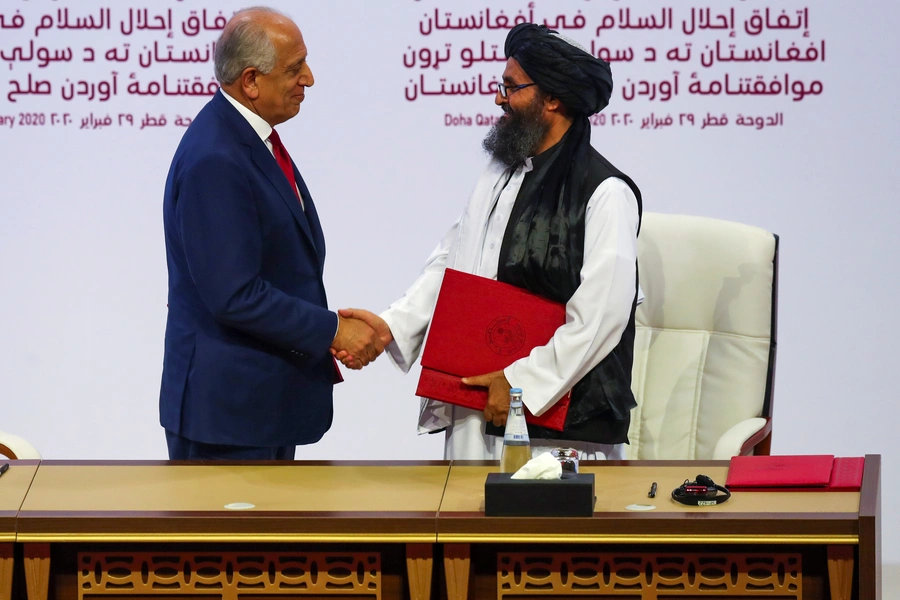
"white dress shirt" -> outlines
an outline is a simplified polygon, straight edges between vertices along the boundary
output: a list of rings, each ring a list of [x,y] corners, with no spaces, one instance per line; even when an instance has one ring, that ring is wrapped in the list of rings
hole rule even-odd
[[[270,136],[274,128],[260,116],[236,100],[223,90],[220,91],[223,95],[247,121],[262,140],[274,158],[274,152],[272,143],[270,140]],[[297,195],[300,200],[301,206],[305,212],[305,203],[295,183],[297,191]]]

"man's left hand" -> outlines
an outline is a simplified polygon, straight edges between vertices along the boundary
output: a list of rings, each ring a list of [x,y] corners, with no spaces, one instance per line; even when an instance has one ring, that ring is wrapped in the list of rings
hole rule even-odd
[[[511,386],[505,377],[505,373],[501,370],[482,375],[462,378],[462,383],[466,385],[488,388],[488,400],[484,410],[484,417],[487,422],[491,422],[496,426],[502,426],[506,424],[510,404],[509,397]]]

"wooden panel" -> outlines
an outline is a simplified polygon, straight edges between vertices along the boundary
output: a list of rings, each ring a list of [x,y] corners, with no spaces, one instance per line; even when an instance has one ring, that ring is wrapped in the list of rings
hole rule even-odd
[[[470,546],[466,544],[446,544],[444,548],[444,573],[448,600],[467,600],[468,596],[471,563]]]
[[[39,461],[33,460],[26,460],[8,461],[0,458],[0,464],[10,463],[10,467],[0,478],[0,542],[10,542],[15,541],[16,523],[16,515],[28,491],[36,472]]]
[[[433,569],[433,544],[407,544],[406,549],[407,573],[409,585],[409,592],[411,600],[429,600],[431,596]]]
[[[24,549],[24,570],[28,600],[47,600],[49,588],[51,561],[50,544],[25,544]]]
[[[881,517],[881,455],[866,455],[866,459],[862,485],[860,507],[860,535],[858,568],[859,576],[859,600],[882,600]]]
[[[851,591],[853,579],[854,567],[854,548],[845,546],[829,546],[827,551],[828,555],[828,565],[830,596],[831,600],[851,600]]]
[[[4,543],[0,543],[0,600],[11,600],[12,596],[12,583],[14,562],[13,543],[8,542]]]

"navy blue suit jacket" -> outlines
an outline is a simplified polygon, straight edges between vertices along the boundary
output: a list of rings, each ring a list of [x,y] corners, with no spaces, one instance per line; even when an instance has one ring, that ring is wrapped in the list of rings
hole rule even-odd
[[[325,255],[324,239],[312,198],[295,166],[295,177],[306,205],[305,211],[270,151],[243,116],[218,92],[190,124],[174,156],[165,186],[164,223],[169,282],[168,311],[160,402],[160,421],[164,428],[196,442],[253,446],[282,446],[317,442],[331,425],[334,366],[329,350],[337,327],[337,316],[328,310],[322,277]]]

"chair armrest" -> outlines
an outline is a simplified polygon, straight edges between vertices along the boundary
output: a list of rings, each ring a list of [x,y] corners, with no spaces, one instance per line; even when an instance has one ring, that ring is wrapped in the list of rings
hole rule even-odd
[[[40,459],[41,455],[34,446],[24,439],[20,437],[6,432],[0,431],[0,455],[7,456],[8,458],[21,460],[26,459]]]
[[[749,452],[756,443],[762,440],[771,428],[769,420],[760,417],[756,417],[739,422],[723,434],[718,441],[713,452],[712,460],[725,460],[741,454],[745,451]],[[746,443],[753,440],[757,437],[760,437],[751,444]]]

